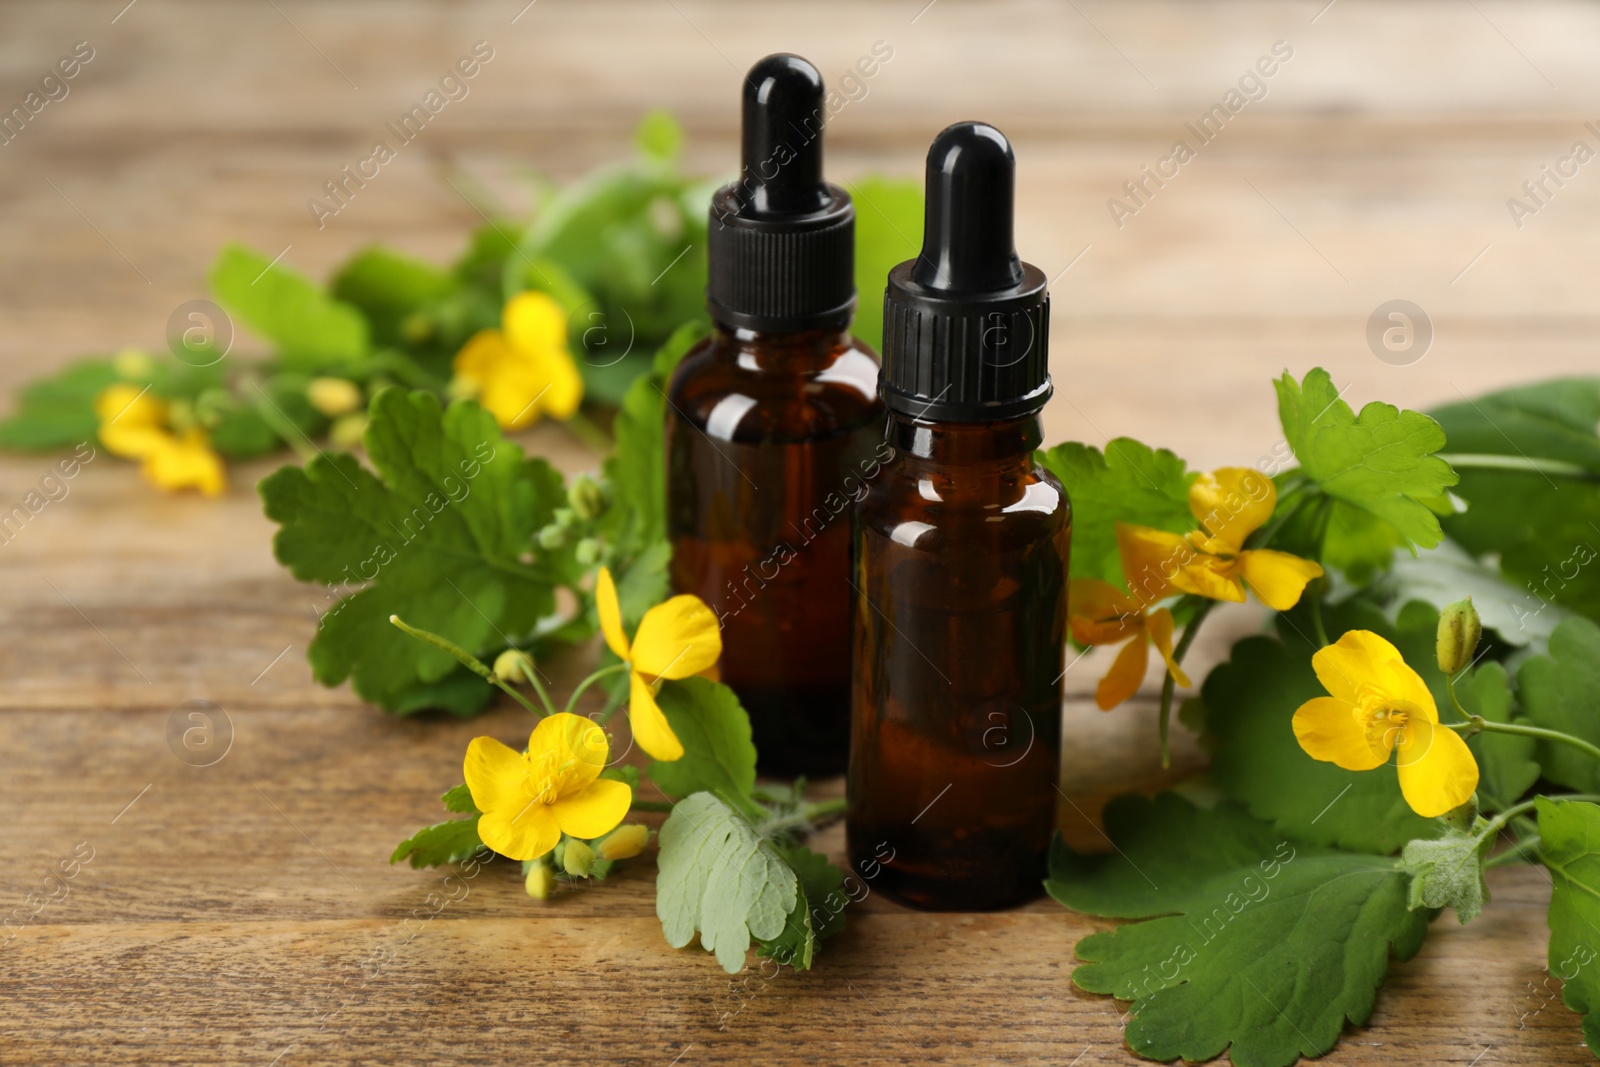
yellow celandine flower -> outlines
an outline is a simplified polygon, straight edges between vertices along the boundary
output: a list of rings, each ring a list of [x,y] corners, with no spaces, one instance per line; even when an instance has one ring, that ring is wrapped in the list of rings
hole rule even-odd
[[[625,782],[598,778],[607,761],[609,746],[604,730],[587,718],[569,713],[558,713],[542,719],[531,733],[527,752],[521,754],[491,737],[477,737],[469,744],[464,761],[465,782],[480,813],[478,834],[486,846],[512,859],[533,860],[550,852],[566,833],[569,837],[591,839],[605,835],[622,822],[632,802],[632,790]]]
[[[1244,602],[1246,585],[1273,610],[1286,611],[1298,602],[1308,582],[1324,573],[1316,562],[1275,550],[1242,548],[1247,538],[1270,518],[1276,506],[1276,489],[1271,479],[1249,468],[1224,468],[1198,477],[1189,490],[1190,510],[1202,527],[1185,535],[1119,523],[1116,532],[1130,586],[1136,590],[1151,584],[1169,585],[1180,591],[1224,601]]]
[[[1301,705],[1293,717],[1293,729],[1302,748],[1312,757],[1351,770],[1370,770],[1387,762],[1391,750],[1396,752],[1399,784],[1408,805],[1421,816],[1438,817],[1458,807],[1472,797],[1479,779],[1479,768],[1463,738],[1440,724],[1434,697],[1424,682],[1390,642],[1368,630],[1347,631],[1337,642],[1318,651],[1312,659],[1316,674],[1331,696],[1315,698]]]
[[[1084,646],[1104,646],[1126,641],[1107,673],[1097,685],[1096,706],[1108,711],[1132,697],[1144,679],[1148,664],[1148,645],[1154,645],[1177,683],[1187,688],[1192,683],[1173,657],[1173,616],[1165,606],[1150,610],[1149,603],[1137,600],[1107,582],[1096,579],[1073,579],[1070,583],[1069,600],[1070,608],[1069,625],[1073,639]]]
[[[99,423],[98,436],[109,452],[125,458],[140,460],[145,477],[160,488],[171,491],[194,488],[209,496],[219,496],[226,488],[225,468],[221,459],[210,447],[208,434],[200,427],[191,427],[180,435],[168,428],[169,408],[163,400],[150,394],[148,389],[128,384],[117,384],[109,387],[97,395],[94,406]]]
[[[645,612],[631,645],[623,630],[619,601],[609,568],[600,568],[595,593],[601,629],[608,647],[629,666],[631,689],[629,711],[634,737],[645,752],[659,761],[679,760],[685,751],[654,698],[662,680],[682,680],[713,669],[722,651],[720,629],[716,616],[703,601],[691,595],[677,595]]]
[[[575,414],[583,394],[582,379],[567,346],[566,317],[554,299],[542,292],[526,291],[509,300],[502,311],[502,329],[484,329],[469,339],[453,360],[452,394],[474,397],[494,416],[502,429],[520,429],[537,420],[542,413],[563,420]]]

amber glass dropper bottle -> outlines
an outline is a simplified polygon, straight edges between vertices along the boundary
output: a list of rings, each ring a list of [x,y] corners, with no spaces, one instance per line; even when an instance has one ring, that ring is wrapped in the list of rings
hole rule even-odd
[[[1014,155],[1005,137],[992,126],[968,122],[949,127],[936,138],[927,156],[924,242],[920,256],[891,270],[886,293],[882,395],[889,409],[887,440],[894,451],[858,509],[854,546],[855,625],[853,730],[848,785],[848,839],[855,871],[903,902],[930,909],[990,909],[1020,903],[1040,891],[1057,798],[1070,506],[1061,485],[1033,460],[1042,438],[1038,414],[1052,391],[1047,365],[1048,300],[1042,271],[1019,260],[1013,244]]]
[[[851,509],[879,468],[884,410],[876,397],[877,357],[846,331],[854,311],[854,208],[847,193],[821,179],[825,85],[816,68],[798,56],[779,54],[760,60],[750,71],[743,90],[743,169],[739,180],[717,191],[710,217],[708,305],[714,332],[683,358],[668,387],[667,506],[674,591],[697,595],[713,607],[722,625],[721,676],[749,711],[762,771],[782,775],[843,773],[849,739],[851,594],[849,572]]]

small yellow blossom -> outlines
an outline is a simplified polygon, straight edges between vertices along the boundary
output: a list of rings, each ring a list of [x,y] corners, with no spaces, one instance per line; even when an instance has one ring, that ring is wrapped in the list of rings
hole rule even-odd
[[[119,384],[106,388],[94,400],[100,440],[112,454],[141,461],[144,476],[160,488],[173,491],[194,487],[209,496],[221,495],[227,485],[222,459],[211,449],[207,433],[195,425],[176,435],[170,428],[171,412],[166,402],[134,384]]]
[[[1133,696],[1144,679],[1148,663],[1148,645],[1155,646],[1177,684],[1187,687],[1192,683],[1174,659],[1172,642],[1174,622],[1171,612],[1165,606],[1150,610],[1149,603],[1136,600],[1109,583],[1096,579],[1073,579],[1070,584],[1069,601],[1070,608],[1069,625],[1074,640],[1083,645],[1104,646],[1126,641],[1109,670],[1096,687],[1096,703],[1103,710],[1110,710]]]
[[[363,396],[360,386],[346,379],[334,377],[316,377],[308,383],[306,393],[310,404],[320,413],[329,418],[335,418],[357,409],[362,403]]]
[[[542,413],[563,420],[575,413],[583,394],[582,378],[568,349],[565,317],[559,305],[548,294],[528,290],[510,299],[502,311],[502,329],[484,329],[467,341],[454,360],[455,379],[451,383],[451,395],[475,397],[493,415],[502,429],[518,429],[533,423]]]
[[[591,721],[575,714],[560,713],[543,718],[533,730],[526,753],[519,753],[491,737],[477,737],[469,744],[464,763],[465,782],[480,813],[479,836],[489,848],[512,859],[532,860],[551,852],[564,833],[572,837],[598,838],[619,825],[632,803],[632,790],[626,783],[598,777],[606,764],[609,746],[604,730]]]
[[[1347,631],[1335,644],[1322,648],[1312,657],[1315,672],[1330,696],[1315,698],[1301,705],[1293,717],[1293,729],[1302,748],[1315,759],[1333,763],[1348,770],[1368,770],[1383,765],[1395,751],[1399,783],[1407,803],[1421,816],[1438,817],[1460,806],[1475,793],[1480,770],[1464,740],[1452,730],[1441,725],[1432,692],[1391,643],[1368,630]]]
[[[600,856],[607,861],[617,861],[637,856],[643,851],[649,840],[649,828],[641,824],[623,824],[598,843],[597,850]]]
[[[595,593],[601,629],[608,647],[630,667],[631,685],[629,713],[635,739],[646,753],[661,761],[679,760],[685,751],[654,698],[661,681],[688,678],[714,668],[722,649],[718,619],[708,606],[696,596],[678,595],[645,612],[631,645],[623,630],[618,596],[609,568],[600,568]]]
[[[525,891],[529,897],[541,901],[549,899],[555,887],[556,879],[554,871],[545,859],[539,859],[530,866],[525,878]]]
[[[1248,468],[1224,468],[1198,477],[1189,490],[1190,510],[1202,527],[1185,535],[1118,523],[1117,536],[1130,586],[1136,590],[1149,583],[1168,585],[1180,591],[1224,601],[1244,602],[1246,585],[1273,610],[1286,611],[1298,602],[1307,584],[1324,573],[1319,564],[1281,551],[1243,548],[1246,539],[1269,519],[1276,507],[1276,489],[1270,478]]]

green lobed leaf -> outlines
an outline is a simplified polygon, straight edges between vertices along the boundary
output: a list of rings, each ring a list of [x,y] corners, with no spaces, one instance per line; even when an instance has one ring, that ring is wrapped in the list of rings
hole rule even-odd
[[[1600,376],[1554,380],[1510,388],[1435,409],[1429,413],[1445,430],[1451,454],[1506,455],[1547,459],[1576,464],[1600,474],[1600,439],[1596,433],[1600,420]]]
[[[1228,1049],[1235,1067],[1286,1067],[1302,1056],[1318,1056],[1333,1047],[1347,1022],[1362,1026],[1369,1019],[1392,952],[1401,961],[1415,955],[1425,938],[1429,916],[1407,909],[1407,878],[1387,858],[1332,850],[1289,841],[1227,802],[1208,812],[1170,794],[1155,799],[1120,797],[1107,808],[1108,832],[1118,854],[1088,858],[1059,845],[1053,850],[1049,888],[1058,901],[1075,908],[1111,907],[1115,914],[1149,918],[1084,938],[1074,950],[1083,963],[1072,974],[1079,988],[1133,1002],[1124,1040],[1137,1055],[1159,1060],[1207,1061]]]
[[[1197,526],[1188,503],[1188,488],[1193,478],[1182,459],[1166,449],[1156,450],[1128,437],[1108,441],[1105,451],[1071,441],[1039,454],[1038,460],[1060,480],[1073,506],[1070,561],[1072,577],[1099,578],[1120,586],[1124,580],[1115,532],[1117,522],[1141,525],[1172,532],[1187,532]]]
[[[714,954],[724,971],[733,975],[743,968],[751,940],[773,941],[780,937],[798,898],[798,879],[771,842],[760,837],[750,823],[722,800],[709,793],[697,793],[678,802],[660,829],[656,909],[668,943],[677,948],[685,947],[699,931],[702,947]]]
[[[801,970],[810,969],[820,941],[837,933],[844,925],[843,909],[850,899],[843,894],[844,872],[832,864],[824,857],[800,845],[778,843],[776,849],[800,880],[794,908],[787,917],[783,931],[777,938],[760,942],[757,954]]]
[[[390,862],[395,863],[407,858],[414,869],[464,861],[485,848],[478,834],[478,816],[448,821],[424,828],[399,844],[391,855]]]
[[[684,747],[684,756],[676,761],[652,761],[647,769],[650,779],[668,796],[681,797],[700,792],[713,793],[750,814],[758,813],[750,799],[756,775],[756,748],[752,745],[750,719],[732,689],[704,678],[697,677],[664,682],[657,698],[659,706]]]
[[[100,392],[120,381],[111,359],[91,359],[74,362],[55,375],[31,382],[19,391],[14,412],[0,423],[0,448],[21,451],[47,451],[70,447],[85,442],[98,445],[98,419],[94,410],[94,401]]]
[[[1520,627],[1530,629],[1547,624],[1545,617],[1566,609],[1600,621],[1600,481],[1519,471],[1464,470],[1455,492],[1469,503],[1466,512],[1444,518],[1445,531],[1472,554],[1495,562],[1519,595],[1508,604]]]
[[[1407,905],[1414,910],[1453,907],[1461,924],[1469,922],[1479,914],[1489,894],[1483,875],[1483,863],[1494,843],[1495,833],[1484,833],[1488,821],[1479,816],[1470,832],[1452,827],[1440,838],[1409,841],[1402,851],[1401,869],[1411,877]]]
[[[1527,591],[1508,581],[1498,569],[1476,559],[1449,538],[1432,550],[1412,558],[1409,553],[1397,553],[1390,573],[1379,583],[1379,591],[1394,598],[1396,605],[1421,599],[1439,610],[1469,595],[1485,627],[1493,630],[1506,644],[1543,651],[1557,624],[1572,613],[1561,606],[1531,603]]]
[[[1572,618],[1562,623],[1551,637],[1549,655],[1533,656],[1522,663],[1518,673],[1518,690],[1524,714],[1531,723],[1600,745],[1600,627],[1584,618]],[[1537,759],[1547,779],[1580,792],[1600,792],[1600,764],[1572,746],[1540,740],[1537,744]]]
[[[883,305],[887,274],[899,263],[916,258],[920,250],[924,220],[923,188],[920,182],[870,175],[848,185],[856,213],[854,280],[857,292],[857,306],[851,333],[876,351],[882,351]]]
[[[331,297],[324,289],[278,262],[238,245],[226,245],[208,274],[213,295],[228,313],[275,346],[283,366],[304,370],[349,366],[367,355],[370,331],[366,320],[357,308]]]
[[[1394,526],[1366,510],[1337,499],[1333,501],[1322,545],[1321,562],[1326,566],[1340,570],[1352,584],[1364,585],[1397,562],[1396,550],[1408,546],[1405,539]],[[1406,553],[1403,558],[1410,559],[1410,554]],[[1315,554],[1315,547],[1308,549]]]
[[[456,813],[479,814],[478,809],[467,785],[462,783],[446,791],[440,798],[447,810]]]
[[[333,297],[362,311],[370,325],[374,340],[384,345],[400,345],[407,341],[404,325],[408,317],[420,312],[455,289],[459,283],[448,271],[382,246],[372,245],[361,250],[337,271],[331,283]]]
[[[1590,803],[1539,797],[1537,803],[1541,858],[1549,870],[1553,885],[1548,917],[1549,934],[1548,970],[1562,981],[1562,998],[1567,1007],[1581,1014],[1584,1039],[1591,1052],[1600,1057],[1600,961],[1596,958],[1600,940],[1600,820],[1600,807]]]
[[[362,698],[401,713],[437,706],[465,714],[480,709],[491,692],[486,683],[463,671],[448,653],[412,640],[387,622],[392,613],[433,631],[481,657],[530,630],[554,609],[553,582],[537,562],[523,562],[534,531],[544,525],[565,496],[560,476],[542,460],[529,460],[500,434],[493,417],[469,401],[443,409],[430,394],[390,388],[373,399],[366,444],[377,475],[348,455],[320,455],[303,468],[285,467],[260,483],[267,514],[282,526],[273,542],[277,558],[301,580],[326,583],[328,604],[308,653],[317,679],[330,687],[350,677]]]
[[[1534,738],[1509,734],[1483,732],[1468,738],[1467,743],[1480,768],[1479,797],[1492,810],[1504,810],[1517,802],[1539,778],[1541,769],[1535,757],[1538,742]],[[1498,662],[1486,661],[1457,678],[1455,685],[1458,698],[1467,710],[1493,722],[1508,723],[1514,721],[1514,701],[1506,669]]]
[[[1447,463],[1433,455],[1446,445],[1445,433],[1428,415],[1379,402],[1366,404],[1358,416],[1342,398],[1325,369],[1315,368],[1300,383],[1287,373],[1275,383],[1279,398],[1280,422],[1303,472],[1329,496],[1370,512],[1391,525],[1408,542],[1425,548],[1437,545],[1443,536],[1434,508],[1458,478]]]

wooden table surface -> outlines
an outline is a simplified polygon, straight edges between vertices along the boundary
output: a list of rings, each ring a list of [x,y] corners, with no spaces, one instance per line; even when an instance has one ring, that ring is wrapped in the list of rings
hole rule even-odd
[[[1055,279],[1053,440],[1135,435],[1206,465],[1254,462],[1279,442],[1269,376],[1324,364],[1355,404],[1379,398],[1419,407],[1536,376],[1595,370],[1600,163],[1584,167],[1518,227],[1505,202],[1581,139],[1600,146],[1599,7],[1574,3],[1388,0],[1287,3],[966,3],[959,0],[759,4],[701,0],[410,2],[99,0],[0,6],[0,107],[8,111],[56,58],[86,39],[96,53],[76,80],[0,156],[0,390],[85,352],[161,346],[169,312],[202,292],[205,267],[221,242],[237,238],[316,276],[373,239],[444,260],[478,218],[449,182],[471,181],[518,208],[529,169],[564,179],[625,152],[629,130],[648,106],[670,107],[689,129],[689,163],[706,174],[732,171],[739,71],[773,49],[807,54],[834,83],[880,40],[894,56],[832,123],[830,172],[916,174],[931,134],[959,117],[993,120],[1017,143],[1020,250]],[[472,735],[521,736],[527,722],[505,707],[475,722],[392,718],[312,682],[304,657],[314,598],[275,564],[253,484],[271,465],[237,471],[224,500],[157,496],[125,465],[102,457],[0,552],[0,820],[0,911],[11,912],[77,847],[94,851],[69,890],[0,948],[0,1063],[695,1063],[1127,1064],[1120,1003],[1072,988],[1073,944],[1107,924],[1041,901],[1008,914],[927,916],[870,897],[810,973],[731,980],[704,953],[667,948],[654,915],[648,867],[542,904],[527,899],[512,864],[492,864],[432,921],[402,927],[444,876],[387,865],[393,843],[433,818]],[[1527,868],[1492,871],[1493,905],[1468,928],[1442,916],[1418,959],[1394,967],[1369,1028],[1348,1032],[1329,1063],[1578,1064],[1592,1061],[1544,971],[1546,876]],[[1184,737],[1171,772],[1157,769],[1151,694],[1105,716],[1089,702],[1098,662],[1068,673],[1067,826],[1085,844],[1106,797],[1194,773],[1204,760]],[[471,90],[320,231],[304,203],[480,39],[496,51]],[[1280,40],[1294,51],[1252,102],[1119,229],[1106,206]],[[1394,297],[1421,304],[1437,332],[1426,357],[1401,367],[1376,359],[1364,337],[1371,311]],[[166,743],[175,708],[212,700],[232,721],[232,749],[213,767],[186,766]],[[46,470],[46,458],[0,459],[0,504],[18,502]],[[524,439],[571,471],[595,462],[557,428]],[[1258,621],[1242,608],[1197,653],[1210,658]],[[551,668],[569,681],[583,668],[578,655]]]

